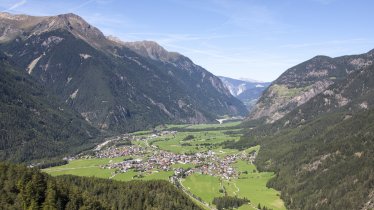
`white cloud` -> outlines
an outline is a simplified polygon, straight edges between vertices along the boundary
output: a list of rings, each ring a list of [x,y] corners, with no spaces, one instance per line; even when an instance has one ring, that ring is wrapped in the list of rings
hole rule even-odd
[[[2,11],[4,12],[10,11],[14,10],[19,7],[27,3],[27,0],[23,0],[21,1],[16,3],[12,5],[8,8],[5,10]]]

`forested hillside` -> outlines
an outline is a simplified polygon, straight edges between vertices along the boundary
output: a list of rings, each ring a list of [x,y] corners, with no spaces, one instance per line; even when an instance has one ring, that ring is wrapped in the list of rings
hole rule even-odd
[[[49,93],[40,85],[27,74],[18,68],[17,65],[6,56],[0,52],[0,160],[7,160],[15,162],[26,162],[35,159],[45,159],[69,153],[73,153],[95,145],[99,141],[94,138],[98,135],[98,131],[92,127],[77,113],[73,111]]]
[[[239,148],[243,149],[251,146],[261,144],[261,149],[256,161],[260,170],[273,170],[277,175],[268,185],[282,191],[282,197],[289,209],[374,209],[374,199],[374,145],[374,113],[373,104],[374,88],[373,65],[363,65],[359,70],[350,73],[347,77],[336,82],[304,104],[298,107],[277,121],[271,124],[263,124],[247,132],[239,142],[225,144],[229,148]],[[246,125],[256,125],[254,121],[248,121]]]
[[[0,163],[0,203],[1,209],[41,209],[45,210],[49,209],[90,210],[118,209],[139,210],[169,210],[182,209],[189,210],[200,209],[184,194],[169,183],[165,181],[141,181],[121,182],[92,178],[85,178],[70,176],[52,177],[35,169],[29,169],[23,166]]]

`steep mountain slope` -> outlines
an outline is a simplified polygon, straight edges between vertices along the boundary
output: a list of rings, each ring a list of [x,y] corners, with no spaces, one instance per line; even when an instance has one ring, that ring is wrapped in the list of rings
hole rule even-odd
[[[231,115],[246,115],[247,113],[244,106],[238,100],[231,96],[229,92],[217,76],[215,76],[200,66],[196,65],[188,58],[176,52],[169,52],[153,41],[142,41],[138,42],[127,42],[123,44],[125,46],[142,56],[151,60],[151,63],[157,66],[177,81],[180,86],[188,93],[188,95],[195,99],[198,104],[200,110],[204,110],[206,112],[213,108],[222,115],[225,112],[231,113]],[[221,106],[213,105],[215,104],[220,104]],[[199,103],[200,100],[203,103]]]
[[[277,176],[269,185],[282,191],[282,198],[290,209],[372,209],[374,201],[374,175],[373,162],[374,140],[374,111],[370,109],[357,113],[345,120],[348,113],[344,112],[331,114],[319,117],[301,127],[290,129],[283,129],[273,135],[269,135],[260,139],[262,147],[256,162],[262,170],[272,170],[277,172]]]
[[[248,110],[252,110],[251,109],[260,97],[263,92],[270,84],[270,82],[259,82],[253,81],[239,80],[221,76],[219,77],[223,83],[233,96],[237,97],[239,99],[247,106]]]
[[[82,117],[57,100],[35,81],[26,73],[18,68],[9,58],[0,52],[0,160],[9,160],[15,162],[23,162],[35,159],[47,158],[75,152],[88,147],[92,146],[98,141],[93,138],[98,135],[98,131],[86,123]]]
[[[0,48],[16,62],[20,64],[26,71],[82,115],[89,122],[97,128],[119,131],[131,131],[166,122],[189,122],[194,123],[212,121],[220,115],[245,115],[247,112],[244,105],[238,100],[232,97],[217,78],[185,57],[180,55],[176,56],[174,62],[166,62],[162,60],[144,56],[139,52],[135,52],[121,42],[115,41],[106,37],[97,29],[91,26],[78,16],[71,14],[47,17],[16,16],[2,13],[0,32],[2,41]]]
[[[372,51],[361,55],[344,56],[342,57],[332,58],[324,56],[318,56],[310,60],[291,68],[281,75],[264,93],[250,115],[250,119],[266,118],[268,122],[273,122],[281,118],[297,107],[303,104],[318,94],[326,90],[326,88],[335,83],[346,78],[351,73],[356,71],[361,68],[372,64],[374,60],[374,53]]]
[[[374,108],[374,79],[374,66],[372,65],[367,67],[363,67],[348,75],[347,78],[332,85],[322,92],[314,97],[307,103],[297,108],[276,123],[280,127],[296,127],[327,113],[344,110],[348,113],[347,114],[344,119],[348,119],[358,111],[366,110]]]
[[[282,191],[282,197],[290,209],[374,209],[374,157],[373,153],[374,149],[374,65],[362,65],[344,79],[337,81],[325,90],[274,123],[261,126],[251,130],[238,142],[226,146],[230,148],[245,148],[252,145],[261,144],[261,150],[257,158],[256,162],[261,170],[271,170],[277,173],[276,178],[270,182],[269,186],[274,187]],[[371,56],[372,51],[366,55]]]

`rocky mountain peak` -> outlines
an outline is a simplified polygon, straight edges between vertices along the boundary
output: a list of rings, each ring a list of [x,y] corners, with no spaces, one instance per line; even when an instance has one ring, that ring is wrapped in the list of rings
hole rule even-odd
[[[44,16],[40,17],[24,15],[15,15],[8,13],[0,13],[0,42],[10,41],[18,37],[26,39],[33,35],[39,35],[43,33],[59,29],[68,31],[78,38],[83,39],[83,40],[97,48],[101,48],[107,41],[104,35],[100,30],[86,22],[84,19],[77,15],[72,13],[58,15],[56,16]]]
[[[174,62],[179,58],[182,56],[178,53],[174,52],[170,52],[161,46],[156,42],[152,41],[148,41],[144,40],[146,41],[126,42],[124,43],[126,47],[130,48],[131,49],[141,55],[152,59],[155,60],[160,60],[166,62]]]
[[[96,47],[100,47],[101,43],[106,41],[106,37],[104,35],[100,30],[95,27],[91,25],[78,15],[71,13],[67,13],[69,14],[64,14],[56,16],[51,17],[46,23],[49,29],[59,29],[57,28],[68,30],[78,38],[80,38],[93,45]]]

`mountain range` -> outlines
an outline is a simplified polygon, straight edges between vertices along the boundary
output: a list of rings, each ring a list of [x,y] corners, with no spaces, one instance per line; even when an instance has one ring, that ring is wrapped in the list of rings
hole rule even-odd
[[[156,43],[147,41],[142,42],[126,43],[113,38],[104,36],[102,32],[75,14],[67,14],[55,16],[38,17],[23,15],[13,15],[6,13],[0,13],[0,50],[37,81],[57,97],[77,112],[93,126],[99,129],[104,130],[125,132],[137,130],[159,124],[172,122],[195,123],[210,122],[223,115],[246,115],[247,111],[244,105],[229,92],[218,78],[203,68],[195,64],[188,58],[177,53],[168,52]]]
[[[4,159],[21,162],[70,154],[91,147],[102,139],[101,135],[109,135],[114,132],[128,132],[148,128],[165,123],[194,123],[211,122],[223,115],[244,116],[248,113],[243,103],[230,94],[220,79],[179,53],[169,52],[155,42],[147,41],[127,43],[114,38],[104,36],[101,31],[74,14],[40,17],[0,13],[0,44],[2,85],[1,106],[1,136],[0,159]]]
[[[264,90],[272,83],[268,82],[261,82],[249,79],[234,79],[227,77],[219,76],[219,77],[223,83],[233,96],[237,97],[240,101],[241,100],[247,107],[249,111],[254,106]]]

